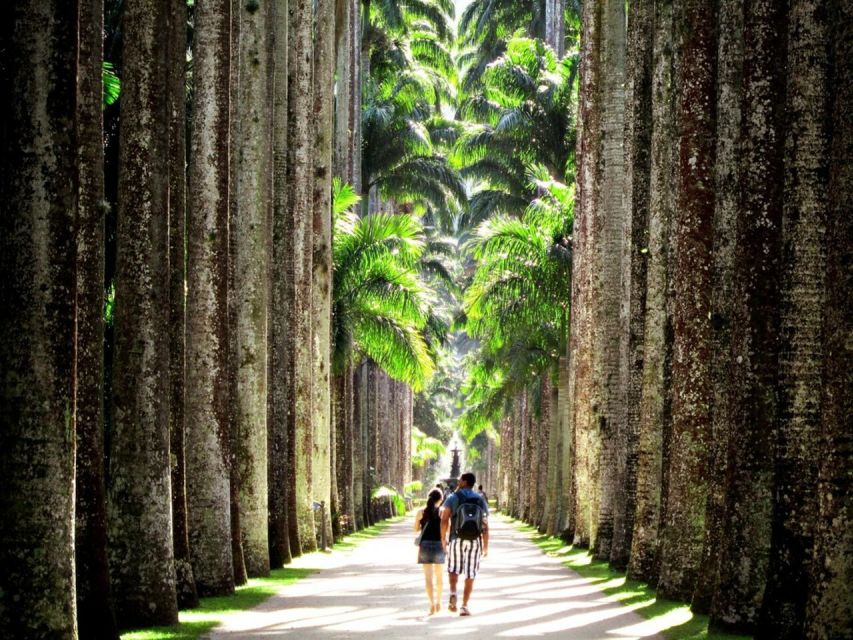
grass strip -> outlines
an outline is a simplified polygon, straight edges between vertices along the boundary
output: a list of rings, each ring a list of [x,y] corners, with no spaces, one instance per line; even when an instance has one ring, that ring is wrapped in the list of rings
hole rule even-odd
[[[594,559],[588,550],[575,548],[559,538],[539,533],[536,527],[501,514],[514,527],[527,535],[547,555],[559,558],[563,564],[591,582],[610,598],[632,609],[640,616],[655,623],[655,627],[662,636],[671,640],[749,640],[750,636],[739,635],[708,629],[709,616],[693,613],[690,609],[690,604],[658,598],[654,589],[645,583],[627,579],[625,573],[611,568],[607,562]]]
[[[271,571],[270,577],[250,579],[247,584],[237,588],[233,595],[201,598],[200,607],[179,612],[179,622],[175,625],[126,631],[121,634],[121,640],[196,640],[227,620],[229,616],[254,607],[277,593],[284,587],[291,585],[301,579],[318,571],[313,568],[286,567]],[[393,524],[400,521],[403,517],[396,517],[381,522],[347,536],[332,546],[331,553],[349,552],[362,542],[380,534]],[[315,552],[302,557],[306,557],[329,552]]]

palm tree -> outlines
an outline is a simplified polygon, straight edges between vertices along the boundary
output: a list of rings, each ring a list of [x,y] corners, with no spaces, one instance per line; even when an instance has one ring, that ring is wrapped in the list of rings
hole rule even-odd
[[[441,117],[434,116],[433,103],[437,94],[429,80],[416,71],[405,71],[383,83],[370,82],[362,123],[363,139],[362,174],[362,194],[403,203],[424,203],[436,209],[446,208],[448,204],[465,202],[467,196],[462,178],[438,148],[443,138],[453,135],[448,123]],[[365,210],[370,210],[369,201],[364,201]]]
[[[333,363],[336,371],[341,371],[349,362],[364,357],[370,358],[392,377],[420,389],[435,369],[424,334],[432,301],[431,292],[420,278],[416,267],[424,247],[421,225],[411,215],[376,213],[361,217],[341,209],[343,205],[337,203],[335,224],[333,305],[334,329]],[[335,202],[353,204],[356,200],[351,191],[335,181]]]
[[[533,459],[547,459],[547,465],[539,465],[539,481],[527,484],[523,494],[511,496],[519,514],[546,529],[555,525],[547,516],[556,509],[556,488],[561,476],[555,471],[562,468],[560,431],[551,424],[554,408],[558,413],[566,398],[552,392],[552,378],[564,360],[568,334],[569,309],[565,294],[570,288],[571,266],[571,238],[574,189],[552,179],[542,166],[532,170],[532,186],[543,195],[532,202],[522,219],[501,215],[480,225],[469,245],[478,267],[465,294],[466,332],[480,341],[479,350],[473,353],[470,374],[465,386],[466,408],[460,419],[461,431],[469,441],[484,431],[494,434],[496,425],[511,403],[515,405],[521,419],[504,425],[523,458],[520,469]]]
[[[3,151],[0,163],[0,255],[4,276],[0,284],[3,312],[0,316],[0,365],[4,381],[0,391],[2,411],[0,434],[0,466],[4,482],[0,498],[0,626],[8,637],[76,637],[74,590],[74,456],[75,262],[77,211],[77,143],[75,139],[78,20],[76,3],[55,1],[20,4],[0,25],[4,61],[0,68],[3,90],[2,110],[5,124],[0,134]],[[99,197],[90,183],[83,202]],[[86,55],[79,62],[89,68],[93,60]],[[89,227],[92,211],[87,211],[84,224]]]
[[[469,121],[457,144],[454,161],[462,166],[461,173],[465,178],[475,181],[476,189],[461,223],[464,228],[469,228],[498,213],[520,216],[536,194],[526,175],[528,165],[544,165],[555,179],[565,182],[573,172],[575,142],[574,95],[577,73],[577,56],[571,55],[558,62],[553,51],[539,40],[527,38],[514,38],[508,42],[506,52],[485,71],[480,89],[466,98],[460,106],[459,114]]]
[[[125,2],[123,41],[123,75],[126,80],[121,97],[120,156],[115,329],[115,366],[113,376],[113,423],[109,449],[109,496],[108,503],[111,576],[117,616],[122,626],[177,623],[177,606],[173,555],[169,445],[168,340],[168,216],[169,206],[168,123],[160,115],[167,113],[167,94],[162,90],[167,76],[167,33],[161,26],[167,22],[163,4],[149,0]]]

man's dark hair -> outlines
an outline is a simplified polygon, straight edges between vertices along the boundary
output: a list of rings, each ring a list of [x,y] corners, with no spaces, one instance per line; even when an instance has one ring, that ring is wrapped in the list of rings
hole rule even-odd
[[[476,478],[473,472],[466,472],[461,475],[459,479],[465,482],[468,487],[473,488],[476,486]]]
[[[481,483],[478,487],[479,490],[482,491],[483,491],[483,486]]]

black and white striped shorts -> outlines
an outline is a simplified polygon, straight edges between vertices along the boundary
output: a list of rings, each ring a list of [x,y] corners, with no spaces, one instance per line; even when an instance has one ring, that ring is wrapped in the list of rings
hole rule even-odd
[[[466,578],[471,579],[476,578],[479,568],[482,551],[482,540],[478,538],[475,540],[467,540],[455,539],[450,541],[447,553],[447,572],[462,575]]]

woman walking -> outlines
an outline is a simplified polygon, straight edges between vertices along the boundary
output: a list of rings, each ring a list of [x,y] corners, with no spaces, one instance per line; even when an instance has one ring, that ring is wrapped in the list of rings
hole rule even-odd
[[[415,517],[414,530],[419,531],[418,554],[418,563],[423,566],[426,590],[430,603],[429,615],[439,612],[442,592],[445,553],[441,539],[441,521],[439,513],[439,508],[443,500],[442,492],[438,489],[434,489],[429,492],[427,503],[424,509],[418,511]]]

